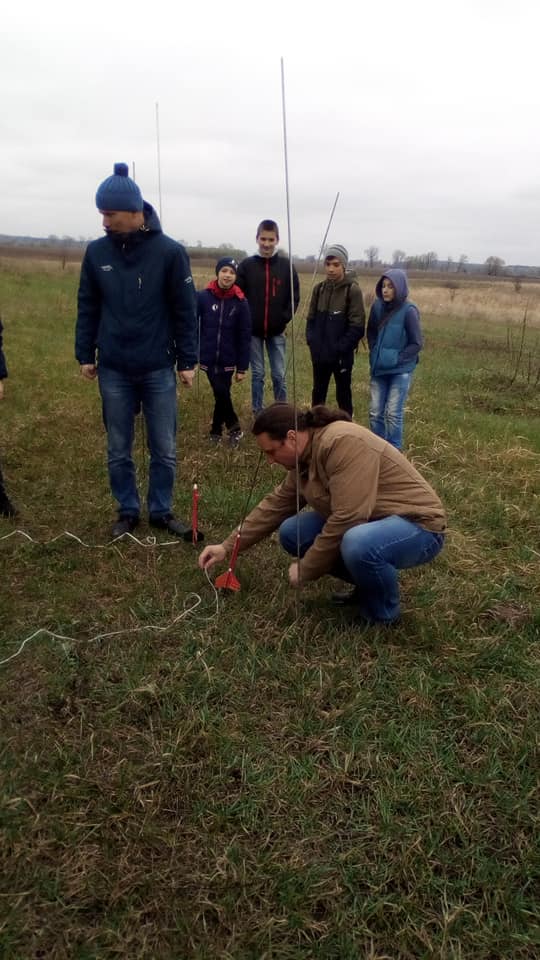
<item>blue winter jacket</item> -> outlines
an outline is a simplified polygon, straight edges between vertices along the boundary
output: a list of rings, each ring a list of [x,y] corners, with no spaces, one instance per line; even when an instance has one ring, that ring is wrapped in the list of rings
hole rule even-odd
[[[126,234],[110,234],[89,244],[82,263],[78,300],[78,316],[76,330],[76,357],[80,364],[97,363],[105,367],[129,373],[143,373],[176,365],[179,370],[193,369],[197,360],[197,330],[195,293],[188,255],[182,245],[163,234],[157,215],[151,206],[144,203],[145,228]]]
[[[216,291],[216,284],[213,280],[206,289],[197,293],[197,308],[200,327],[200,346],[199,361],[202,368],[210,370],[235,370],[239,372],[246,372],[249,365],[251,338],[251,320],[248,302],[239,287],[233,286],[234,295],[222,297]]]
[[[368,324],[367,335],[370,357],[370,370],[372,376],[390,376],[401,373],[411,372],[418,362],[418,355],[423,345],[418,308],[414,303],[407,301],[408,291],[407,277],[404,271],[396,268],[387,271],[379,280],[376,286],[376,299],[371,308]],[[391,281],[396,291],[395,298],[389,303],[385,303],[382,298],[382,282],[386,277]]]

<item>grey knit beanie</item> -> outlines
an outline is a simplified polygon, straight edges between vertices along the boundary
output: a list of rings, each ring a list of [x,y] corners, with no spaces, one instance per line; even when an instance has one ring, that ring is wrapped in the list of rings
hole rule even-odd
[[[347,267],[349,256],[346,248],[342,245],[338,244],[334,244],[327,248],[325,254],[325,260],[331,257],[338,259],[346,270]]]

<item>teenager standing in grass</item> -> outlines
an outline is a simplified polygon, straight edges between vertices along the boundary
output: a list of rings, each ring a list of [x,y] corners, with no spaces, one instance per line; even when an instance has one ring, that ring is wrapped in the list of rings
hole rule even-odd
[[[205,290],[197,294],[200,349],[199,354],[200,368],[205,371],[213,391],[215,402],[209,440],[217,443],[221,441],[224,426],[228,432],[228,438],[230,446],[237,446],[243,435],[239,419],[234,409],[231,397],[231,389],[233,374],[237,383],[244,380],[249,363],[251,336],[251,324],[249,307],[243,292],[236,284],[238,264],[233,258],[223,257],[215,264],[216,279],[210,282]]]
[[[414,371],[423,345],[418,307],[408,300],[408,284],[405,272],[400,269],[390,269],[381,277],[376,286],[376,299],[372,305],[368,321],[367,336],[370,355],[370,402],[369,417],[371,430],[400,450],[403,442],[404,410]]]
[[[196,300],[188,255],[182,245],[163,234],[156,212],[143,198],[137,184],[129,178],[127,165],[120,163],[96,191],[96,205],[102,216],[106,236],[89,244],[82,264],[78,300],[76,353],[82,376],[88,380],[98,379],[108,440],[108,465],[111,488],[120,508],[112,531],[114,538],[134,529],[139,522],[140,504],[132,452],[135,416],[141,408],[146,421],[150,459],[147,501],[150,524],[179,536],[186,536],[190,530],[171,513],[176,464],[176,365],[180,382],[188,388],[192,385],[197,357],[197,333]]]
[[[289,472],[281,484],[258,504],[241,524],[240,551],[245,550],[279,528],[280,544],[294,557],[298,550],[302,562],[294,561],[289,568],[289,584],[294,587],[330,574],[355,585],[351,593],[333,595],[334,602],[354,604],[359,623],[393,623],[400,615],[398,570],[427,563],[437,555],[443,546],[446,525],[444,508],[431,486],[399,451],[360,425],[352,423],[347,413],[320,405],[302,413],[289,404],[275,404],[262,411],[252,427],[258,445],[270,464],[281,464]],[[199,566],[205,570],[226,558],[237,538],[236,530],[222,543],[207,546],[199,556]],[[312,508],[297,514],[297,492],[301,509],[306,505]]]
[[[4,483],[1,467],[0,468],[0,516],[11,518],[17,516],[17,511],[7,494]],[[3,350],[3,326],[0,319],[0,401],[4,396],[4,381],[8,376],[7,364]]]
[[[325,404],[331,376],[335,380],[337,406],[352,415],[353,407],[351,384],[354,355],[365,328],[365,312],[362,294],[359,286],[353,278],[347,275],[348,253],[344,246],[336,244],[327,249],[324,263],[326,278],[314,288],[306,323],[306,338],[311,354],[313,373],[312,405]]]
[[[286,365],[286,341],[285,330],[298,306],[300,297],[298,275],[293,266],[293,289],[291,297],[291,267],[288,257],[278,255],[279,232],[277,223],[272,220],[262,220],[258,227],[256,237],[259,253],[245,259],[240,263],[236,281],[246,296],[250,307],[252,323],[251,353],[252,405],[254,416],[264,407],[265,365],[265,348],[268,355],[272,379],[274,400],[285,401],[287,396],[285,375]]]

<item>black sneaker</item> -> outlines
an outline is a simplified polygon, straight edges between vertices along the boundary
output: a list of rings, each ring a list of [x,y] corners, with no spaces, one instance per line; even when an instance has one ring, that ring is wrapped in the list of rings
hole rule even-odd
[[[234,428],[228,431],[228,438],[229,446],[234,447],[238,447],[244,435],[241,428]]]
[[[139,517],[135,515],[124,515],[119,517],[115,524],[113,526],[111,531],[113,539],[119,538],[127,533],[132,533],[139,523]]]
[[[212,433],[211,431],[208,437],[208,438],[211,444],[216,446],[221,443],[222,439],[222,435],[217,433]]]
[[[149,515],[149,524],[154,527],[165,530],[184,539],[190,539],[192,534],[192,529],[181,521],[176,518],[171,512],[167,514],[155,515]]]

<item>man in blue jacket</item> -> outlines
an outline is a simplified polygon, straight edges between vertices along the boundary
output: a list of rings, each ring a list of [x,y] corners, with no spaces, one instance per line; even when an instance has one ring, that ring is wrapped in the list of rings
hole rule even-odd
[[[129,178],[127,164],[114,164],[114,173],[97,188],[96,205],[102,216],[106,236],[89,244],[81,267],[76,334],[76,355],[84,379],[98,379],[108,440],[108,465],[111,490],[118,503],[118,518],[112,529],[113,538],[134,530],[139,521],[140,503],[132,454],[135,415],[142,409],[146,422],[150,459],[147,504],[150,524],[179,536],[188,537],[191,531],[171,513],[176,464],[176,366],[181,384],[191,388],[197,357],[196,300],[188,255],[182,245],[163,234],[156,212],[143,198],[137,184]]]

